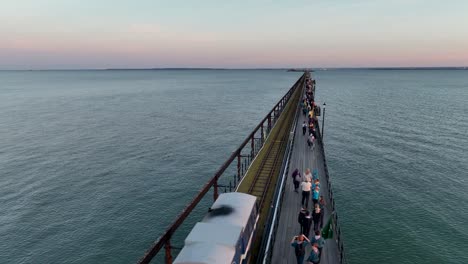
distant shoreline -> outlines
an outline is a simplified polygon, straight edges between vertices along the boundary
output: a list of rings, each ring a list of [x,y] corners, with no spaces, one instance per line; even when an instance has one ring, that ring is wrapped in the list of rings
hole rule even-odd
[[[0,71],[192,71],[197,70],[201,71],[214,70],[282,70],[295,72],[300,70],[304,68],[107,68],[105,69],[29,69],[25,70],[15,69],[0,69]],[[315,71],[323,71],[346,70],[410,70],[468,70],[468,66],[459,66],[455,67],[344,67],[342,68],[338,67],[324,68],[326,67],[310,68],[306,68]]]

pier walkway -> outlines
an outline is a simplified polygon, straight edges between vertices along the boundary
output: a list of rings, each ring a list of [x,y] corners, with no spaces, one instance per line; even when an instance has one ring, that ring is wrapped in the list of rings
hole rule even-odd
[[[257,196],[259,216],[249,253],[247,263],[280,264],[297,263],[294,250],[290,240],[300,232],[300,226],[298,222],[298,215],[301,209],[301,192],[295,193],[291,173],[297,168],[304,176],[304,171],[309,167],[312,172],[317,169],[320,182],[320,193],[326,202],[323,220],[324,227],[335,208],[328,173],[320,129],[317,122],[315,124],[318,137],[312,150],[308,147],[307,140],[308,133],[302,135],[302,125],[305,120],[307,124],[307,117],[302,114],[300,102],[307,90],[308,96],[315,93],[315,82],[308,71],[305,72],[242,143],[221,166],[214,175],[176,218],[139,261],[138,264],[149,264],[164,247],[164,262],[169,264],[173,262],[173,250],[179,250],[180,246],[172,246],[171,240],[175,240],[178,245],[187,235],[186,231],[176,232],[200,202],[208,193],[212,194],[215,202],[220,192],[228,192],[237,191]],[[336,212],[332,215],[333,221],[333,238],[325,240],[320,263],[325,264],[347,264]],[[307,246],[305,260],[310,254],[311,246]],[[310,198],[308,210],[312,211],[312,198]],[[155,259],[158,263],[162,263],[162,256]],[[309,238],[313,238],[312,231]]]
[[[289,166],[289,174],[287,175],[286,184],[281,205],[280,216],[275,238],[275,242],[273,248],[271,263],[276,264],[297,264],[294,249],[290,244],[293,236],[300,234],[300,226],[298,222],[298,214],[301,209],[301,190],[297,194],[294,190],[293,180],[290,174],[297,168],[303,176],[305,171],[308,167],[312,171],[317,168],[320,181],[320,195],[323,195],[326,204],[323,222],[324,227],[332,211],[328,188],[329,184],[325,176],[324,159],[321,149],[323,146],[321,140],[316,140],[313,150],[310,150],[307,144],[307,135],[302,135],[302,125],[303,121],[307,122],[306,117],[301,114],[296,125],[295,138]],[[327,239],[322,253],[321,264],[333,264],[340,263],[340,259],[338,247],[336,240],[334,239]],[[311,249],[309,245],[306,252],[306,258],[309,256]],[[312,207],[312,201],[309,201],[309,211]],[[309,237],[312,237],[313,229]]]

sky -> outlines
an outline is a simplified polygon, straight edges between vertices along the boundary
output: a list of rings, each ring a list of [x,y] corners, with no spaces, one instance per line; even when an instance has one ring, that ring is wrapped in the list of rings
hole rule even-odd
[[[237,68],[332,67],[415,67],[468,66],[468,0],[290,0],[286,1],[248,0],[227,1],[217,0],[165,0],[0,0],[0,69],[85,69],[124,68],[192,67]]]

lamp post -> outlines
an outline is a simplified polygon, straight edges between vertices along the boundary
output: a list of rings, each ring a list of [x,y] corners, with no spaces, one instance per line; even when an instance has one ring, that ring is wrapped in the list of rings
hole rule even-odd
[[[323,141],[324,136],[323,132],[324,134],[324,126],[325,112],[325,108],[326,104],[324,101],[323,105],[323,109],[322,122],[322,133],[321,131],[322,141]]]

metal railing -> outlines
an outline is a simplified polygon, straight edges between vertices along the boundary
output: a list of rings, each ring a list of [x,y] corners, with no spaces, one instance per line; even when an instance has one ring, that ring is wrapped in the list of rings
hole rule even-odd
[[[321,146],[320,150],[323,157],[325,175],[327,180],[328,193],[331,204],[332,210],[332,214],[334,225],[333,224],[336,242],[338,246],[339,260],[341,264],[349,264],[346,257],[342,235],[341,228],[338,221],[338,215],[336,209],[335,200],[333,194],[331,183],[328,170],[324,148],[324,143],[322,135],[320,132],[319,124],[316,121],[317,131],[318,135],[319,133],[319,138],[321,142]]]
[[[250,165],[262,148],[264,143],[289,100],[305,76],[304,73],[261,121],[241,144],[221,166],[217,171],[176,218],[159,238],[155,241],[151,247],[138,262],[140,264],[150,263],[151,261],[160,251],[164,246],[165,252],[165,263],[170,264],[173,258],[171,250],[176,248],[171,245],[171,239],[176,230],[180,227],[185,220],[210,190],[213,188],[213,200],[216,200],[219,194],[219,188],[225,192],[229,192],[233,191],[245,175]],[[225,175],[230,178],[224,184],[220,182],[220,178]],[[232,167],[236,160],[237,162],[236,167]]]
[[[293,149],[295,138],[295,133],[297,125],[298,118],[300,114],[300,102],[297,103],[295,114],[295,118],[291,129],[287,147],[286,150],[287,155],[283,163],[282,168],[280,173],[281,177],[278,179],[279,183],[272,202],[274,210],[270,211],[269,219],[266,229],[265,235],[262,242],[262,251],[258,258],[257,263],[269,264],[271,260],[272,251],[275,239],[275,235],[279,221],[279,217],[281,212],[281,204],[282,200],[287,177],[289,170],[289,164]],[[304,90],[304,84],[301,90]]]

